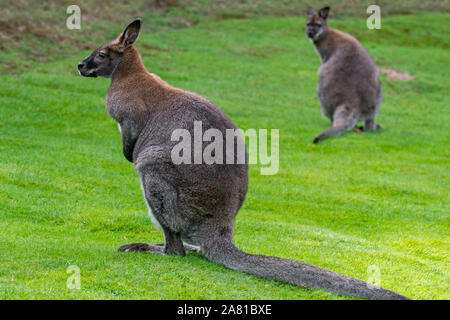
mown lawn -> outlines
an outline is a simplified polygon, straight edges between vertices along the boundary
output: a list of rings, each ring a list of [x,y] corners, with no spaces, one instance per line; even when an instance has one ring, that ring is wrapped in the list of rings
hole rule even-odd
[[[199,93],[217,104],[243,129],[280,129],[280,172],[273,176],[261,176],[258,165],[250,168],[250,186],[245,205],[236,219],[235,241],[237,246],[249,252],[296,259],[364,280],[369,279],[368,269],[379,268],[382,286],[415,299],[449,299],[449,195],[450,179],[449,156],[449,51],[448,14],[419,14],[410,16],[393,16],[382,20],[383,30],[368,31],[363,20],[347,19],[329,22],[333,26],[357,35],[381,67],[410,73],[418,78],[408,82],[389,80],[383,75],[384,99],[378,121],[384,130],[363,134],[351,133],[313,146],[312,139],[330,124],[321,114],[315,91],[319,58],[304,34],[304,18],[254,18],[205,23],[190,28],[153,33],[143,31],[137,44],[147,68],[173,85]],[[149,221],[137,177],[131,164],[123,158],[117,126],[104,110],[104,97],[110,80],[78,77],[75,64],[90,51],[84,51],[73,57],[47,64],[40,64],[22,75],[0,75],[0,298],[58,299],[345,299],[320,290],[308,290],[235,272],[209,262],[198,254],[189,253],[185,258],[116,252],[120,245],[130,242],[161,243],[163,236]],[[81,271],[81,290],[67,289],[67,267],[77,265]]]

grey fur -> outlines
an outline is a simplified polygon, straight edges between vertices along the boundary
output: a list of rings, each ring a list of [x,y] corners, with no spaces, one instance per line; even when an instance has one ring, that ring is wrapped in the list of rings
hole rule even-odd
[[[322,65],[319,69],[319,82],[317,91],[324,116],[330,119],[332,123],[332,127],[322,132],[314,139],[315,143],[332,136],[337,136],[353,129],[358,122],[364,121],[365,125],[361,129],[365,131],[374,130],[381,128],[374,123],[382,101],[382,86],[378,74],[378,69],[370,55],[360,43],[353,37],[340,31],[329,28],[327,22],[329,6],[316,11],[309,7],[308,11],[306,34],[314,44],[322,60]]]
[[[248,254],[236,248],[233,243],[233,234],[235,218],[244,201],[248,186],[248,164],[189,164],[173,165],[171,158],[171,151],[176,142],[170,141],[173,130],[183,128],[193,132],[194,121],[203,121],[203,131],[212,128],[220,130],[225,137],[225,129],[237,129],[232,121],[210,101],[193,93],[181,90],[170,86],[158,77],[147,72],[135,47],[132,45],[123,51],[120,62],[111,75],[111,85],[107,93],[106,108],[110,115],[120,124],[125,158],[134,163],[141,182],[144,196],[153,215],[164,233],[165,241],[164,245],[154,245],[139,243],[126,244],[118,249],[122,251],[143,251],[158,254],[185,255],[185,250],[199,250],[208,259],[232,269],[309,288],[322,288],[340,294],[377,299],[401,299],[405,297],[384,289],[370,289],[365,282],[334,273],[320,268],[295,261],[273,257]],[[124,41],[113,41],[114,46]],[[89,75],[90,70],[84,70],[84,74]],[[237,153],[233,155],[236,162]],[[107,46],[102,50],[110,50]]]

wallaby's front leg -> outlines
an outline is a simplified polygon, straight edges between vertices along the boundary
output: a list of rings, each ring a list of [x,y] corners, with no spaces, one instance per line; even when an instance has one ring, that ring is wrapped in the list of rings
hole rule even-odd
[[[122,137],[123,153],[125,157],[129,162],[133,162],[133,154],[134,148],[137,138],[137,137],[134,131],[133,125],[132,121],[124,120],[119,125],[121,136]]]

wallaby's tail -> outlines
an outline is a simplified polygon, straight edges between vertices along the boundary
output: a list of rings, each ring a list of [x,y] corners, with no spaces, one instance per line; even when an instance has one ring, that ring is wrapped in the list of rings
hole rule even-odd
[[[222,264],[231,269],[243,271],[253,275],[275,280],[313,289],[324,289],[328,291],[342,295],[379,300],[407,300],[408,298],[388,290],[370,285],[363,281],[335,273],[321,268],[296,261],[274,257],[249,254],[237,249],[230,240],[225,240],[202,247],[202,251],[208,259],[214,262]]]
[[[313,141],[314,144],[316,144],[322,140],[334,136],[338,136],[344,134],[344,133],[352,130],[352,127],[349,125],[340,125],[338,126],[333,126],[325,130],[318,135]]]
[[[329,128],[320,133],[314,140],[313,143],[316,144],[322,140],[334,136],[338,136],[343,134],[346,132],[353,130],[358,121],[359,117],[359,111],[353,107],[345,106],[347,105],[343,104],[338,106],[335,110],[333,114],[332,127]]]

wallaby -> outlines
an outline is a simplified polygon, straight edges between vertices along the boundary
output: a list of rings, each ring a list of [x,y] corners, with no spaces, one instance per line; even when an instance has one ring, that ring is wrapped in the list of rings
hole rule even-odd
[[[381,127],[375,124],[375,119],[378,113],[382,99],[382,87],[379,77],[379,71],[372,58],[363,46],[352,36],[343,32],[328,27],[327,21],[330,7],[325,7],[317,11],[308,7],[306,33],[308,38],[313,42],[323,63],[319,69],[319,82],[317,90],[323,115],[331,120],[332,126],[321,133],[314,139],[315,143],[332,136],[337,136],[354,129],[356,124],[361,121],[365,121],[365,126],[355,130],[361,131],[377,130]]]
[[[112,78],[106,98],[106,110],[119,124],[125,157],[135,165],[152,221],[164,232],[165,244],[134,243],[121,246],[118,251],[143,251],[152,253],[185,256],[185,250],[198,250],[209,260],[232,269],[309,288],[322,288],[339,294],[377,299],[404,299],[402,295],[380,288],[370,288],[366,282],[344,276],[313,266],[295,261],[273,257],[248,254],[236,248],[233,242],[234,218],[244,202],[248,186],[248,169],[247,160],[240,164],[174,164],[171,157],[171,151],[176,142],[171,140],[172,132],[181,128],[193,133],[194,121],[201,121],[204,129],[215,128],[224,133],[226,129],[237,130],[231,119],[212,103],[199,95],[170,86],[156,75],[148,73],[134,44],[140,32],[141,22],[137,20],[131,23],[116,39],[100,47],[78,64],[80,74],[87,77],[103,76]],[[242,142],[243,136],[237,135],[233,147]]]

